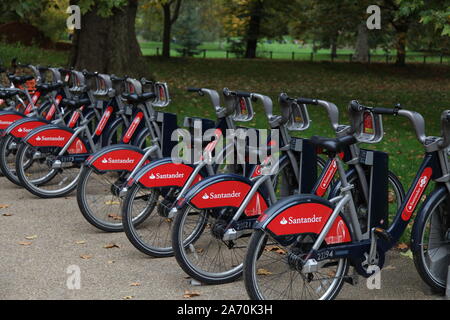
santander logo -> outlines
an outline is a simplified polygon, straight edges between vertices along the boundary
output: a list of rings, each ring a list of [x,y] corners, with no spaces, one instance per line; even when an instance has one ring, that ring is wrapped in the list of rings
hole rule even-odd
[[[284,217],[280,220],[280,224],[283,225],[287,225],[287,224],[291,225],[300,224],[319,223],[321,222],[322,218],[322,216],[318,216],[314,215],[311,217],[306,217],[308,218],[303,217],[299,218],[289,217],[287,219]]]
[[[419,180],[413,191],[403,212],[402,213],[402,218],[405,222],[409,220],[421,197],[425,189],[428,184],[432,174],[432,169],[430,168],[426,168],[423,173],[422,177]]]
[[[167,179],[180,179],[184,177],[184,173],[183,173],[175,172],[177,173],[169,174],[164,174],[156,173],[156,175],[152,173],[151,174],[149,177],[150,180]]]
[[[64,137],[59,136],[55,137],[38,136],[35,140],[38,141],[65,141],[66,138]]]
[[[131,158],[123,159],[119,159],[107,158],[103,158],[101,162],[104,164],[130,164],[134,163],[135,159],[129,159]]]
[[[202,197],[202,199],[207,200],[212,199],[210,200],[219,199],[238,198],[241,196],[241,192],[236,192],[233,190],[232,192],[228,193],[213,193],[215,192],[205,193]]]
[[[18,129],[18,132],[22,133],[23,132],[27,133],[31,131],[33,129],[31,128],[26,128],[22,127]]]

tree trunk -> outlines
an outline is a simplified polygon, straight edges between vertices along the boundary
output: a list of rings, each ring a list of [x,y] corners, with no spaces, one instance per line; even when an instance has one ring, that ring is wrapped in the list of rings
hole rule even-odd
[[[72,43],[72,47],[69,65],[79,70],[85,69],[102,73],[121,75],[129,75],[135,77],[150,77],[149,73],[150,69],[142,55],[141,50],[136,37],[135,28],[135,21],[138,3],[138,0],[128,0],[127,5],[117,9],[113,9],[112,15],[105,18],[98,15],[95,7],[84,14],[81,18],[81,29],[75,31]]]
[[[406,64],[406,43],[408,27],[409,26],[401,24],[403,25],[399,25],[395,26],[396,34],[396,51],[397,49],[396,65],[403,66]]]
[[[246,47],[245,58],[251,59],[256,58],[256,53],[258,40],[260,33],[260,29],[263,7],[262,2],[258,0],[254,2],[253,7],[251,11],[251,15],[249,24],[246,37]]]
[[[355,48],[354,60],[358,62],[366,63],[368,62],[369,54],[369,50],[368,31],[365,22],[358,26],[358,33]]]
[[[333,58],[336,58],[337,56],[337,39],[338,35],[336,33],[336,35],[332,37],[331,42],[331,54]]]
[[[164,24],[163,35],[163,43],[162,56],[165,58],[170,58],[171,36],[171,29],[172,25],[171,20],[170,4],[166,4],[164,5],[163,6]]]

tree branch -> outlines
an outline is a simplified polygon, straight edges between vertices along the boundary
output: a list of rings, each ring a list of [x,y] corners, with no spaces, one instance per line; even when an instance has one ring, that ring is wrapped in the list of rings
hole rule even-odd
[[[180,10],[181,5],[181,1],[183,0],[175,0],[177,1],[176,4],[175,10],[172,17],[171,16],[170,22],[171,24],[175,23],[175,22],[178,18]],[[172,1],[171,3],[173,3]]]

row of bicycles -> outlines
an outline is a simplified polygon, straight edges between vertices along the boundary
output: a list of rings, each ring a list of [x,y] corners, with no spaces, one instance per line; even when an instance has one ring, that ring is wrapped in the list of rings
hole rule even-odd
[[[158,258],[174,256],[179,265],[190,277],[204,284],[224,284],[243,278],[248,295],[253,299],[334,299],[345,283],[355,285],[359,277],[369,277],[384,266],[386,253],[395,246],[404,232],[431,180],[434,186],[415,216],[411,239],[411,248],[418,273],[429,286],[441,294],[445,291],[448,268],[450,264],[450,178],[448,152],[450,141],[450,110],[443,111],[441,117],[442,136],[425,136],[425,120],[419,113],[396,106],[392,108],[367,107],[354,100],[348,106],[348,123],[341,124],[338,106],[328,101],[279,95],[277,109],[270,97],[262,94],[225,89],[220,93],[208,88],[188,88],[189,92],[207,98],[216,118],[186,117],[182,120],[163,110],[171,103],[167,83],[90,72],[17,64],[12,73],[1,70],[8,82],[0,88],[0,133],[0,170],[8,180],[43,199],[67,196],[75,191],[80,212],[92,226],[106,232],[124,232],[132,244],[145,255]],[[389,171],[388,153],[366,147],[380,143],[384,135],[382,116],[408,118],[424,151],[423,161],[407,193],[393,171]],[[335,135],[331,137],[305,136],[311,124],[309,108],[321,109]],[[262,128],[245,127],[255,117],[254,105],[262,108],[267,124]]]

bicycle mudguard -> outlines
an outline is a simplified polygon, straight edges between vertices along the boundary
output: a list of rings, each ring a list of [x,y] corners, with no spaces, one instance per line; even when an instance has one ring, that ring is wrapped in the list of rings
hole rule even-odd
[[[51,121],[46,120],[33,117],[34,118],[30,118],[26,117],[19,120],[18,120],[9,126],[5,131],[5,135],[10,135],[16,138],[23,138],[29,133],[36,128],[42,126],[51,124]]]
[[[141,149],[135,146],[130,145],[126,144],[119,144],[106,147],[91,155],[85,162],[85,166],[93,168],[100,172],[113,171],[126,171],[131,172],[137,165],[142,158],[145,152]],[[148,161],[144,164],[146,164],[150,161]]]
[[[314,195],[294,195],[282,199],[272,206],[261,215],[254,226],[255,229],[261,229],[272,234],[275,238],[279,237],[296,235],[301,234],[314,234],[319,235],[321,231],[330,217],[334,209],[333,205],[329,201]],[[333,244],[344,243],[352,241],[350,229],[344,218],[339,214],[324,240],[328,245]]]
[[[25,117],[26,116],[22,113],[16,112],[17,111],[7,110],[8,111],[2,110],[4,111],[0,111],[0,130],[4,130],[8,128],[12,123]]]
[[[74,130],[56,125],[47,125],[38,127],[30,132],[23,140],[25,142],[32,146],[37,147],[64,147],[69,141],[74,134]],[[88,153],[88,149],[85,144],[83,140],[77,137],[71,144],[67,150],[68,154],[84,154]]]
[[[168,187],[181,187],[185,185],[195,169],[195,165],[188,165],[181,163],[174,163],[171,158],[164,158],[148,164],[139,170],[133,180],[133,183],[138,183],[142,186],[147,188]],[[193,185],[194,185],[204,178],[200,172],[193,181]]]
[[[198,209],[207,209],[227,207],[232,207],[239,208],[253,185],[250,179],[236,174],[221,174],[208,177],[193,186],[187,193],[184,200],[179,205],[179,209],[187,202]],[[264,190],[262,188],[254,195],[244,212],[248,216],[253,216],[260,215],[268,207]]]

